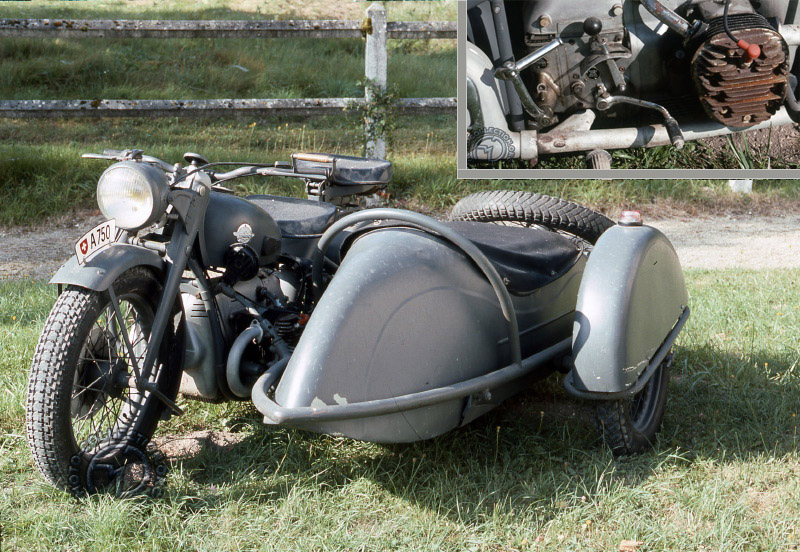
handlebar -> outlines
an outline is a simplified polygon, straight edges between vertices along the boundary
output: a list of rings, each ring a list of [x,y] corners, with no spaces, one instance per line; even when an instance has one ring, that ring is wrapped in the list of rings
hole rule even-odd
[[[126,150],[121,150],[105,149],[102,154],[93,154],[95,153],[82,154],[82,158],[89,159],[98,159],[119,161],[134,160],[140,160],[157,166],[165,172],[172,174],[175,170],[174,166],[162,160],[152,156],[147,155],[143,155],[143,150],[134,149]]]
[[[275,176],[297,178],[314,181],[326,181],[327,175],[317,174],[297,173],[290,162],[276,162],[272,165],[256,164],[241,166],[236,169],[226,172],[217,173],[202,167],[198,167],[208,174],[214,184],[245,176]],[[89,153],[83,154],[81,158],[121,161],[135,160],[155,165],[166,173],[175,174],[176,167],[158,158],[143,154],[143,150],[132,149],[120,150],[105,149],[102,154]],[[225,162],[223,163],[210,163],[203,167],[209,167],[215,165],[240,165],[239,163]],[[184,174],[178,181],[189,175]]]

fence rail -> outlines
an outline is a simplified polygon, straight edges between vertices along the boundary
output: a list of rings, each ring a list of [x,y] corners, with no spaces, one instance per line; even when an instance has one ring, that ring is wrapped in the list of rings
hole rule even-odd
[[[368,17],[365,21],[345,20],[321,20],[317,21],[303,20],[248,21],[236,20],[84,20],[62,19],[0,19],[0,37],[32,38],[51,37],[78,38],[286,38],[360,38],[373,31]],[[456,22],[387,22],[386,29],[387,39],[456,39]]]
[[[195,117],[223,114],[233,116],[289,114],[304,115],[339,113],[349,107],[369,104],[374,101],[375,86],[385,89],[387,65],[386,39],[454,39],[458,36],[456,22],[387,22],[384,6],[377,2],[366,9],[366,18],[362,21],[346,20],[121,20],[35,19],[0,19],[0,38],[289,38],[366,38],[365,57],[365,77],[370,84],[365,87],[365,98],[152,100],[103,99],[83,100],[0,100],[0,117],[23,118],[64,117],[145,117],[174,116]],[[456,99],[452,97],[440,98],[402,98],[393,106],[399,113],[453,113],[456,108]],[[379,111],[369,117],[365,126],[367,156],[385,157],[385,142],[380,121],[386,113]]]
[[[197,100],[9,100],[0,100],[0,117],[27,118],[72,117],[157,117],[163,116],[200,117],[211,114],[218,115],[256,116],[269,115],[294,115],[307,116],[339,113],[366,103],[364,98],[321,98],[317,99],[219,99]],[[456,98],[404,98],[397,101],[395,109],[402,114],[432,114],[456,110]]]

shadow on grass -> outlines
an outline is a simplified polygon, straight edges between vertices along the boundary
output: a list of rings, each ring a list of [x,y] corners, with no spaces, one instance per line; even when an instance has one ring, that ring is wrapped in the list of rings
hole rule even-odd
[[[601,500],[621,490],[629,491],[645,484],[656,472],[676,468],[691,471],[694,464],[713,463],[767,462],[797,451],[797,413],[800,408],[795,354],[760,351],[745,359],[706,348],[679,350],[673,372],[663,430],[652,452],[625,458],[616,458],[599,442],[592,423],[593,404],[568,399],[555,375],[465,427],[427,441],[403,445],[376,445],[294,430],[261,426],[256,412],[232,422],[252,426],[252,434],[231,448],[205,447],[198,455],[174,463],[174,468],[187,475],[195,489],[195,507],[203,509],[232,499],[260,502],[281,500],[301,491],[337,495],[364,478],[389,495],[462,523],[478,523],[494,516],[534,510],[539,521],[547,522],[565,509]]]

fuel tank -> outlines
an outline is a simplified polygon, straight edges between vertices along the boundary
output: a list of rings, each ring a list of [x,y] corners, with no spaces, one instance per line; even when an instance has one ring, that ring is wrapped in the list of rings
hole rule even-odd
[[[438,388],[479,376],[510,364],[507,323],[502,314],[494,291],[477,268],[458,249],[427,233],[409,228],[388,228],[370,232],[353,243],[313,313],[276,390],[275,401],[284,408],[346,404],[391,397]],[[543,349],[570,335],[578,287],[586,256],[578,254],[565,273],[525,296],[513,296],[522,339],[523,357]],[[409,442],[433,437],[463,424],[467,399],[459,399],[433,406],[357,420],[297,424],[303,429],[377,442]],[[494,406],[520,386],[510,390],[491,391]]]

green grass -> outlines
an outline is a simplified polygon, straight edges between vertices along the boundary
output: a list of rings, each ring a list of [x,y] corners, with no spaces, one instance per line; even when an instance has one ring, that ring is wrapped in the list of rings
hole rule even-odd
[[[5,550],[486,550],[616,550],[621,540],[643,540],[642,550],[791,550],[800,544],[800,457],[797,438],[800,392],[798,336],[800,332],[800,271],[693,271],[687,273],[693,314],[679,339],[663,432],[653,451],[633,458],[616,459],[596,442],[586,404],[566,400],[554,379],[460,430],[430,441],[404,446],[384,446],[261,426],[254,410],[245,404],[212,406],[187,402],[188,415],[165,424],[160,431],[174,435],[205,427],[239,433],[244,440],[226,452],[206,449],[194,457],[172,461],[164,499],[94,497],[77,501],[47,487],[36,473],[25,444],[23,407],[27,366],[55,291],[41,284],[22,281],[0,283],[0,409],[0,520]]]
[[[97,179],[109,163],[80,159],[80,153],[100,152],[105,148],[123,149],[136,147],[171,162],[182,161],[183,152],[192,151],[202,153],[213,161],[271,162],[290,159],[291,153],[298,151],[319,151],[356,155],[363,154],[363,137],[360,122],[355,114],[351,114],[304,120],[283,117],[260,120],[241,119],[205,121],[170,119],[148,120],[134,119],[83,121],[0,120],[0,183],[0,225],[39,223],[44,218],[79,209],[96,209],[94,195]],[[455,183],[455,159],[448,154],[454,124],[447,116],[400,118],[390,143],[390,158],[396,163],[392,190],[405,196],[418,187],[435,188],[436,183]],[[304,194],[303,182],[259,179],[243,179],[235,182],[237,191],[243,193],[268,191],[297,196]]]
[[[305,150],[360,155],[364,149],[360,122],[355,113],[305,120],[296,118],[188,120],[174,118],[156,119],[46,120],[0,120],[0,211],[0,225],[38,224],[50,217],[76,210],[96,209],[94,194],[97,179],[108,163],[80,159],[80,153],[136,147],[171,162],[179,161],[186,150],[201,153],[213,161],[270,162],[289,159],[292,152]],[[800,202],[800,189],[793,180],[756,181],[753,196],[732,193],[724,181],[640,180],[456,180],[452,138],[456,128],[451,116],[399,117],[390,141],[389,158],[394,162],[394,178],[389,188],[393,206],[441,212],[469,193],[492,189],[515,189],[544,193],[582,203],[615,215],[620,207],[636,207],[650,215],[682,211],[713,211],[724,209],[755,211],[789,209]],[[235,182],[238,193],[268,192],[300,196],[304,193],[302,182],[245,178]]]

